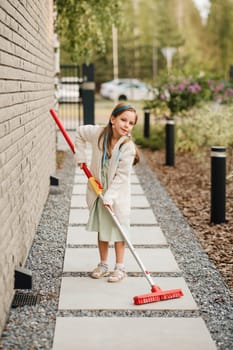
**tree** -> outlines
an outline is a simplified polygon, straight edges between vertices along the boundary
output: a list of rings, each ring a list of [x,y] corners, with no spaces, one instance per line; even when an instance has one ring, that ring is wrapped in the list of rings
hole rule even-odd
[[[93,62],[95,56],[104,53],[106,50],[106,41],[111,35],[111,30],[112,24],[119,21],[119,14],[121,6],[121,0],[97,0],[55,0],[55,8],[57,13],[57,17],[55,26],[60,38],[62,55],[61,56],[61,61],[63,61],[63,56],[65,56],[67,61],[78,63],[86,63]]]
[[[227,79],[230,64],[232,64],[233,50],[233,43],[232,39],[233,35],[233,2],[230,0],[211,0],[211,6],[210,13],[208,19],[207,26],[208,36],[206,42],[207,52],[207,58],[211,70],[216,72],[217,71],[223,76]]]

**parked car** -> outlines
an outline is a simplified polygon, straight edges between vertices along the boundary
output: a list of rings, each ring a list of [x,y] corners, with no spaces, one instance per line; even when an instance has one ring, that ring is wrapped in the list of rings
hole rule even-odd
[[[139,100],[149,100],[153,98],[153,94],[152,90],[149,85],[146,84],[136,79],[116,79],[118,80],[114,80],[101,84],[100,93],[102,97],[110,99],[115,101],[118,100],[130,100],[134,101]]]
[[[115,80],[108,81],[104,83],[101,84],[100,89],[100,95],[105,98],[110,98],[109,95],[112,90],[113,89],[117,86],[119,86],[125,83],[128,83],[132,81],[133,80],[131,79],[113,79]],[[133,81],[136,81],[135,78]]]
[[[79,79],[76,77],[63,77],[60,82],[58,92],[58,99],[59,103],[78,103],[80,98],[80,90]]]

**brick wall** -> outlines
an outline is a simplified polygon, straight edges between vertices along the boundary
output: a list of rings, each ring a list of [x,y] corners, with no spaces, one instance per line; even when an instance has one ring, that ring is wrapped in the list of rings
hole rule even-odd
[[[0,0],[0,7],[0,335],[3,328],[12,299],[14,291],[14,266],[24,266],[49,190],[49,176],[55,173],[55,126],[48,112],[54,103],[54,68],[53,45],[53,0]]]

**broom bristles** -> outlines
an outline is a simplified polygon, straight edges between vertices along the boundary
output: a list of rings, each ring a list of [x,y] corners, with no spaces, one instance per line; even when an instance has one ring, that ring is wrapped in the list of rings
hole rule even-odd
[[[147,294],[136,296],[132,299],[134,299],[134,304],[137,305],[149,303],[166,300],[178,298],[184,295],[181,289],[176,289],[174,290],[169,290],[165,291],[159,290],[161,291],[154,292]]]

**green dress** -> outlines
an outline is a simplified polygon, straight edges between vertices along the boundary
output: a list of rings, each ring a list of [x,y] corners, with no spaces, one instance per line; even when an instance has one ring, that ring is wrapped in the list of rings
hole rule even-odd
[[[112,242],[121,241],[125,241],[121,234],[119,230],[114,223],[111,216],[108,211],[103,205],[102,201],[98,196],[90,212],[89,219],[86,228],[89,231],[94,231],[99,232],[99,240],[102,241]],[[103,194],[108,187],[107,175],[109,163],[109,159],[107,159],[104,164],[101,171],[101,183],[104,189]],[[129,223],[126,228],[126,225],[122,225],[123,229],[126,230],[127,236],[128,238],[129,227]]]

